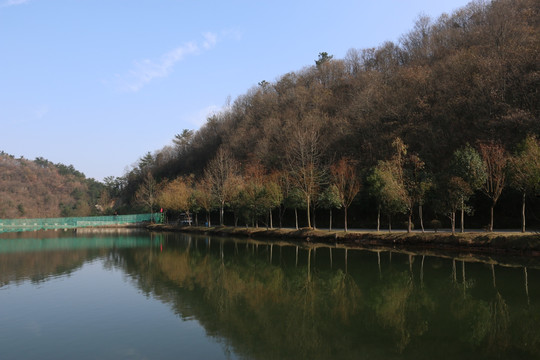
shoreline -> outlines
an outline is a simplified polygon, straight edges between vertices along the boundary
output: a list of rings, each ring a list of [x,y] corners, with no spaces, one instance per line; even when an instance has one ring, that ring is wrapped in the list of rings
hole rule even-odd
[[[147,226],[147,230],[162,232],[180,232],[209,235],[224,236],[249,237],[254,239],[263,238],[275,240],[284,240],[309,244],[343,245],[353,247],[362,247],[366,248],[377,247],[423,250],[433,250],[487,254],[501,254],[540,257],[540,234],[528,233],[502,233],[470,232],[453,234],[444,232],[429,232],[425,233],[417,232],[407,233],[407,232],[339,231],[317,230],[305,228],[299,229],[279,229],[253,228],[220,226],[214,227],[177,226],[164,224],[152,224]]]

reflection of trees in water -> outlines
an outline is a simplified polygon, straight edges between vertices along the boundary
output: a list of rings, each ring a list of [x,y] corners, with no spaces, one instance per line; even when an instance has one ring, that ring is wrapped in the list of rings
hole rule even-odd
[[[340,340],[334,341],[345,323],[351,325],[361,306],[360,290],[353,278],[340,270],[336,272],[321,272],[311,267],[311,256],[308,251],[308,263],[294,268],[272,265],[261,251],[259,257],[252,247],[240,252],[237,245],[231,254],[222,255],[221,248],[219,254],[203,251],[179,249],[166,251],[154,257],[150,263],[148,253],[140,252],[132,254],[133,261],[142,265],[141,275],[136,282],[145,289],[148,283],[164,281],[175,284],[181,289],[197,292],[202,296],[194,307],[203,307],[212,314],[211,319],[202,317],[200,321],[208,328],[219,329],[219,333],[233,342],[234,347],[242,353],[259,358],[295,358],[299,356],[325,360],[335,353],[342,354],[355,351],[349,342],[345,347]],[[167,301],[175,301],[166,295],[161,297]],[[152,269],[145,268],[149,263]]]
[[[317,259],[313,249],[251,241],[234,241],[161,235],[145,240],[146,246],[132,249],[121,248],[66,251],[49,251],[46,255],[34,253],[0,255],[0,281],[10,282],[16,279],[41,281],[53,275],[68,273],[99,257],[107,269],[122,269],[143,293],[168,303],[181,318],[196,318],[211,336],[215,336],[243,356],[260,359],[289,358],[311,358],[316,359],[369,357],[375,358],[414,357],[422,352],[424,344],[435,348],[444,346],[470,352],[472,357],[531,358],[540,357],[540,310],[538,300],[537,268],[515,270],[516,278],[509,279],[509,271],[491,262],[481,265],[472,263],[466,256],[457,260],[405,254],[381,250],[369,253],[351,249],[324,249],[319,249]]]
[[[338,256],[331,262],[331,257],[318,257],[316,267],[312,250],[293,247],[280,249],[279,261],[271,261],[277,254],[271,246],[248,243],[244,246],[231,242],[229,249],[226,242],[206,242],[206,247],[194,241],[186,247],[167,248],[163,253],[140,251],[131,252],[125,265],[131,269],[141,287],[172,305],[179,314],[194,314],[210,334],[218,334],[240,354],[255,358],[357,358],[360,350],[378,352],[381,359],[397,352],[407,357],[417,351],[424,338],[432,341],[433,332],[438,336],[447,326],[445,340],[453,347],[464,348],[481,354],[497,350],[506,355],[522,345],[525,354],[540,354],[537,331],[538,308],[516,313],[499,292],[487,299],[478,297],[476,288],[479,284],[493,291],[493,269],[485,269],[485,280],[479,281],[477,269],[449,260],[447,268],[439,261],[438,289],[433,287],[434,269],[428,257],[423,256],[415,262],[413,256],[394,254],[394,259],[373,252],[371,274],[360,270],[355,251],[349,251],[348,256]],[[384,340],[384,347],[372,343],[373,335]],[[320,265],[320,259],[328,259],[328,269]],[[159,283],[169,284],[166,290],[159,288]],[[498,273],[498,287],[504,277]],[[452,267],[452,276],[448,275],[448,267]]]
[[[104,255],[105,252],[93,249],[91,250],[63,251],[48,251],[46,256],[39,252],[0,254],[0,287],[6,286],[13,282],[18,283],[27,280],[36,283],[46,281],[52,277],[69,274],[77,270],[82,267],[84,263]]]
[[[392,279],[381,286],[380,290],[376,292],[376,296],[373,305],[378,320],[383,327],[391,329],[396,340],[396,344],[398,351],[402,352],[410,342],[412,337],[417,337],[422,335],[428,328],[428,314],[433,311],[435,307],[433,302],[427,293],[416,286],[410,273],[404,272],[393,274]]]
[[[348,323],[350,319],[349,314],[351,313],[356,313],[360,311],[362,307],[362,301],[360,289],[353,278],[339,269],[328,280],[329,284],[328,288],[333,302],[336,306],[332,310],[333,315],[340,318],[343,323]]]
[[[468,292],[464,297],[455,297],[456,301],[453,305],[453,311],[457,318],[461,320],[460,332],[462,340],[471,344],[475,348],[483,348],[491,354],[495,354],[508,348],[510,335],[509,330],[510,317],[507,305],[500,293],[497,291],[493,298],[488,301],[473,298]]]
[[[450,296],[451,300],[450,307],[453,323],[462,342],[470,344],[474,350],[480,351],[491,358],[529,358],[533,356],[540,357],[540,334],[537,329],[540,319],[540,309],[531,307],[529,302],[527,278],[525,278],[525,291],[527,295],[523,298],[519,298],[519,305],[509,306],[507,301],[497,287],[494,264],[490,264],[489,271],[490,281],[487,277],[482,284],[476,279],[465,277],[465,262],[462,260],[462,277],[461,284],[457,282],[454,260],[452,278],[454,286],[450,288]],[[488,288],[489,280],[494,291],[486,299],[473,295],[479,290],[475,289],[481,285]]]
[[[508,334],[510,318],[507,304],[499,292],[497,292],[494,299],[489,303],[489,317],[486,325],[487,329],[487,339],[489,349],[505,350],[509,345],[509,332]]]

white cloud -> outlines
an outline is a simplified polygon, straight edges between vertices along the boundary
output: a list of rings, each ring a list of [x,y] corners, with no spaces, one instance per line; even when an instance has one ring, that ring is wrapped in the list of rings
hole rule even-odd
[[[0,4],[0,7],[8,7],[20,5],[24,4],[30,1],[31,0],[8,0]]]
[[[147,84],[157,78],[167,77],[171,73],[172,69],[177,62],[181,60],[187,55],[195,54],[199,51],[199,47],[193,43],[189,43],[164,54],[158,61],[154,61],[147,59],[134,62],[134,67],[127,76],[123,77],[122,82],[121,89],[130,92],[137,92]]]
[[[208,33],[204,33],[203,35],[205,39],[203,43],[203,47],[208,50],[209,49],[213,47],[217,42],[217,35],[213,33],[207,32]]]
[[[190,42],[171,51],[161,56],[160,60],[151,60],[147,59],[134,62],[134,68],[126,75],[116,77],[120,84],[119,90],[129,92],[137,92],[154,79],[167,77],[172,71],[176,64],[187,56],[200,54],[202,50],[209,50],[214,47],[218,40],[217,35],[213,33],[208,32],[203,34],[204,39],[202,43],[202,46],[195,42]]]

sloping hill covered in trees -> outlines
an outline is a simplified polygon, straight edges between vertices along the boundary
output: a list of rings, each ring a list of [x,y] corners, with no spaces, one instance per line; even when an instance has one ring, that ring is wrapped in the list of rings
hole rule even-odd
[[[54,164],[42,158],[38,158],[33,161],[22,158],[17,158],[1,151],[0,156],[0,218],[33,218],[79,216],[87,216],[96,213],[95,205],[104,188],[102,184],[92,179],[87,179],[85,175],[76,170],[70,165]]]
[[[314,199],[331,183],[330,167],[343,157],[354,160],[355,168],[364,185],[375,167],[386,161],[390,164],[401,163],[400,153],[404,149],[412,157],[406,160],[429,172],[431,191],[439,191],[439,200],[451,184],[461,184],[450,175],[457,150],[473,148],[477,152],[488,147],[501,149],[505,156],[514,153],[526,138],[540,135],[539,96],[540,72],[538,68],[540,23],[540,3],[534,0],[495,0],[490,2],[476,1],[450,15],[443,14],[436,20],[420,17],[410,32],[403,35],[399,43],[388,42],[371,49],[350,49],[344,59],[336,59],[323,51],[313,65],[284,75],[273,82],[262,81],[221,112],[210,117],[205,125],[196,131],[186,130],[174,138],[174,145],[145,156],[136,168],[117,181],[121,186],[126,200],[133,197],[149,172],[158,182],[190,174],[201,180],[204,170],[220,149],[236,160],[244,171],[256,165],[266,174],[278,172],[291,172],[298,147],[309,143],[320,176],[310,189],[303,189],[305,195]],[[487,188],[482,201],[497,203]],[[427,206],[434,215],[438,206],[435,201]],[[364,186],[361,195],[365,200],[371,191]],[[397,152],[393,145],[398,138],[402,146]],[[467,189],[468,195],[479,189]]]

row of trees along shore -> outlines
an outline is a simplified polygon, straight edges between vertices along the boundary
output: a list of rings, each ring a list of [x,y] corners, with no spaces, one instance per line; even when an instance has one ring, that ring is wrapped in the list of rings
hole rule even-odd
[[[390,159],[380,161],[363,176],[354,159],[343,157],[331,164],[323,164],[321,153],[318,149],[319,133],[299,132],[297,141],[293,142],[289,151],[288,168],[281,170],[267,170],[258,162],[252,162],[243,166],[233,158],[231,153],[223,147],[218,150],[216,157],[209,162],[201,177],[181,176],[171,181],[164,180],[157,184],[150,171],[136,193],[137,200],[151,208],[159,206],[177,213],[194,214],[198,225],[198,213],[205,213],[207,225],[211,225],[210,212],[219,210],[219,224],[224,225],[224,212],[227,207],[233,215],[235,227],[241,221],[246,225],[258,226],[260,220],[269,228],[274,227],[273,214],[278,214],[280,228],[286,209],[294,210],[296,228],[298,228],[298,209],[305,209],[307,227],[315,227],[314,210],[318,208],[328,209],[330,230],[332,225],[332,209],[344,208],[344,228],[347,232],[347,210],[358,195],[362,186],[367,186],[365,193],[372,197],[377,205],[377,230],[380,231],[380,218],[381,212],[388,216],[388,226],[391,231],[391,215],[402,213],[408,216],[408,232],[412,230],[413,211],[418,208],[418,218],[422,231],[424,230],[422,208],[427,202],[439,214],[449,216],[452,232],[455,232],[457,211],[461,213],[461,232],[465,230],[464,215],[473,209],[467,203],[475,191],[482,191],[490,202],[490,216],[489,231],[493,231],[494,218],[493,210],[505,186],[512,186],[522,194],[522,231],[526,231],[526,194],[538,194],[540,190],[540,142],[530,135],[519,146],[514,155],[510,155],[500,144],[492,142],[478,144],[478,150],[469,145],[459,149],[454,154],[448,171],[436,179],[417,154],[409,153],[407,146],[399,137],[393,141],[394,153]]]
[[[301,221],[313,228],[313,208],[335,209],[338,203],[356,221],[358,208],[406,220],[410,229],[413,218],[422,228],[424,216],[444,219],[441,214],[450,216],[452,228],[456,226],[456,214],[463,225],[465,214],[478,210],[470,220],[477,219],[485,207],[491,214],[503,200],[505,209],[514,209],[514,202],[506,198],[519,190],[517,205],[527,202],[530,219],[538,222],[538,196],[529,196],[537,192],[538,138],[540,134],[539,64],[540,2],[533,0],[473,1],[451,14],[444,14],[435,20],[421,15],[411,31],[403,35],[397,43],[387,42],[376,48],[349,50],[343,60],[321,51],[314,65],[281,76],[274,82],[262,81],[209,118],[197,131],[186,129],[174,137],[173,144],[153,153],[148,153],[122,177],[105,179],[112,197],[120,197],[124,206],[136,206],[136,195],[152,177],[156,183],[156,204],[181,183],[185,184],[195,207],[190,211],[210,213],[217,205],[221,222],[232,213],[235,219],[255,223],[263,218],[270,226],[271,214],[284,221],[292,220],[292,210],[283,215],[284,209],[308,209]],[[524,208],[512,216],[518,221],[523,217]],[[487,228],[494,228],[492,214]],[[178,211],[190,208],[174,206]]]

